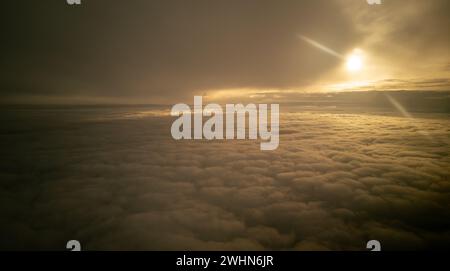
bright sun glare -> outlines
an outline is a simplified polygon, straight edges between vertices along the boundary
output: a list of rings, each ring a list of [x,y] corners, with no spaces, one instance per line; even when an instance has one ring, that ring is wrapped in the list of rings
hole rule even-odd
[[[357,72],[363,69],[363,60],[362,51],[358,49],[355,49],[347,58],[346,65],[347,71],[352,72]]]
[[[346,62],[347,69],[348,71],[353,72],[359,71],[362,69],[363,63],[361,55],[357,54],[351,54],[347,59],[347,64]]]

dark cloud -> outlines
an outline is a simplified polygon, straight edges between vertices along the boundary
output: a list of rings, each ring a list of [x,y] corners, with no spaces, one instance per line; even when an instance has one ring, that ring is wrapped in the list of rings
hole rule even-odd
[[[339,51],[349,50],[359,38],[348,17],[344,16],[335,2],[323,0],[273,2],[269,1],[86,1],[79,7],[69,6],[63,0],[43,2],[10,1],[2,3],[2,31],[4,38],[2,45],[2,83],[0,91],[5,96],[68,96],[74,98],[81,96],[134,98],[144,96],[155,103],[209,89],[243,87],[270,88],[286,88],[305,85],[325,71],[337,66],[339,60],[328,56],[298,40],[298,34],[308,35]]]
[[[447,13],[449,2],[444,0],[422,1],[386,1],[381,5],[368,5],[365,0],[342,1],[317,0],[289,1],[162,1],[84,1],[81,6],[68,6],[64,0],[40,2],[19,0],[1,2],[1,30],[3,34],[0,91],[4,102],[71,103],[165,103],[203,93],[207,90],[237,88],[276,89],[280,90],[293,89],[300,91],[319,80],[329,80],[328,76],[342,61],[315,48],[297,38],[302,35],[318,41],[342,55],[357,47],[362,47],[372,58],[372,63],[376,68],[375,74],[388,72],[387,78],[415,78],[411,85],[398,81],[387,86],[396,89],[435,89],[444,90],[449,87],[447,69],[449,53],[449,43],[447,31],[449,20]],[[387,89],[376,84],[371,89]],[[423,86],[419,80],[427,81]]]

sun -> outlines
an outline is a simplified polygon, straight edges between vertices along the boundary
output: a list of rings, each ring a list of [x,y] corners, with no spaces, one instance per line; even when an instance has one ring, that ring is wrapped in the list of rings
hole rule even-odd
[[[347,71],[352,72],[356,72],[360,71],[363,67],[363,59],[360,53],[353,53],[347,58],[346,65]]]

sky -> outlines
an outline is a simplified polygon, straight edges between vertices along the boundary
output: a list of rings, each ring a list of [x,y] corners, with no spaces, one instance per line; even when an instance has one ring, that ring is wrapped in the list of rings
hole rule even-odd
[[[350,0],[222,1],[126,1],[84,0],[80,6],[70,6],[64,1],[1,1],[1,31],[4,39],[0,46],[2,53],[0,94],[4,103],[133,103],[168,104],[191,101],[193,95],[203,95],[222,100],[230,96],[250,97],[256,93],[296,94],[300,93],[375,90],[449,90],[450,80],[449,2],[445,0],[384,0],[381,5],[368,5],[365,0]],[[358,55],[356,70],[348,68],[348,60]]]

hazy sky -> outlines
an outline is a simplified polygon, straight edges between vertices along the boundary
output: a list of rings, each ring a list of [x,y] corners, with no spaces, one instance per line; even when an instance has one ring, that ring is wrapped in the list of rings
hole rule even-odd
[[[300,0],[268,1],[263,0],[229,1],[155,1],[139,0],[129,1],[83,0],[81,6],[68,6],[64,0],[45,1],[32,1],[14,0],[0,3],[2,40],[1,76],[0,92],[3,102],[59,102],[170,103],[192,99],[193,94],[248,95],[252,92],[294,92],[383,89],[450,90],[449,0],[383,0],[383,5],[368,5],[365,0]],[[356,48],[361,56],[361,65],[355,73],[344,68]],[[340,57],[324,52],[299,37],[305,37],[337,53]]]

